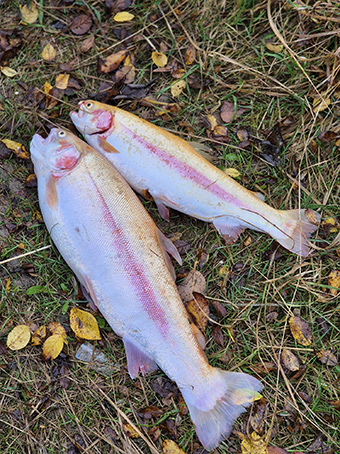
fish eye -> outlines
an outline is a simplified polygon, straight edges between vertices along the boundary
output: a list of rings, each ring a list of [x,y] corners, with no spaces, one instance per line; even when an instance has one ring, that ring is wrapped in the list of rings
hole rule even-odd
[[[57,135],[59,136],[57,137],[65,137],[66,136],[66,132],[64,131],[59,131]]]
[[[86,104],[86,108],[89,109],[93,107],[93,103],[91,102],[87,102]]]

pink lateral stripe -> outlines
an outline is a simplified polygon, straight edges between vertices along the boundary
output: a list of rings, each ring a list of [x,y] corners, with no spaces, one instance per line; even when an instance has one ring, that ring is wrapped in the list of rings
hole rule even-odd
[[[124,130],[124,132],[132,137],[131,140],[135,140],[170,167],[174,169],[183,177],[193,181],[200,186],[227,202],[238,206],[242,205],[239,200],[226,191],[213,181],[210,180],[206,177],[203,174],[187,164],[179,160],[158,147],[148,142],[133,132],[128,128],[122,124],[121,126]]]
[[[90,173],[90,175],[102,204],[102,211],[104,220],[108,225],[112,234],[113,244],[119,253],[123,264],[124,270],[129,278],[131,286],[135,289],[144,309],[150,318],[155,324],[164,338],[168,333],[169,325],[163,310],[157,301],[157,297],[152,288],[151,284],[148,280],[143,269],[143,265],[138,260],[133,252],[134,247],[124,233],[115,221],[104,199]]]

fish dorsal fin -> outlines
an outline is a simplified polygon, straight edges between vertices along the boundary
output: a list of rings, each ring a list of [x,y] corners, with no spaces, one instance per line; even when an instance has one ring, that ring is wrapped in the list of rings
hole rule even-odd
[[[123,340],[126,353],[127,361],[127,365],[129,374],[132,379],[137,378],[139,371],[144,375],[157,369],[158,367],[154,360],[142,350],[142,348],[137,345],[132,340],[127,337],[123,337]]]

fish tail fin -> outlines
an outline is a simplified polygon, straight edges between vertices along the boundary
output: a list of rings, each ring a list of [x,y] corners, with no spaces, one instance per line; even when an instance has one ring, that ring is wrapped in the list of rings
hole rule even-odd
[[[286,217],[286,221],[282,224],[281,233],[274,236],[275,239],[283,246],[287,249],[299,255],[304,257],[308,255],[310,251],[310,245],[308,240],[310,236],[317,228],[320,221],[320,215],[311,209],[303,210],[296,209],[294,210],[289,210],[280,212]]]
[[[212,368],[212,376],[204,386],[191,389],[182,390],[183,396],[186,402],[199,439],[204,447],[208,450],[212,450],[225,438],[229,436],[236,418],[255,400],[261,396],[257,394],[262,388],[262,384],[256,379],[250,375],[242,373],[228,372],[216,368]]]

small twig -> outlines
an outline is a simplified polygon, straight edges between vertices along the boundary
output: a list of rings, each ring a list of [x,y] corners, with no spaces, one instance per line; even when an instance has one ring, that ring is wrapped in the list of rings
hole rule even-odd
[[[52,247],[51,245],[47,245],[49,246],[45,246],[30,252],[13,257],[9,259],[4,260],[0,262],[0,265],[2,265],[6,263],[10,262],[17,259],[23,258],[23,257],[31,255],[41,251],[44,250],[48,249]]]

